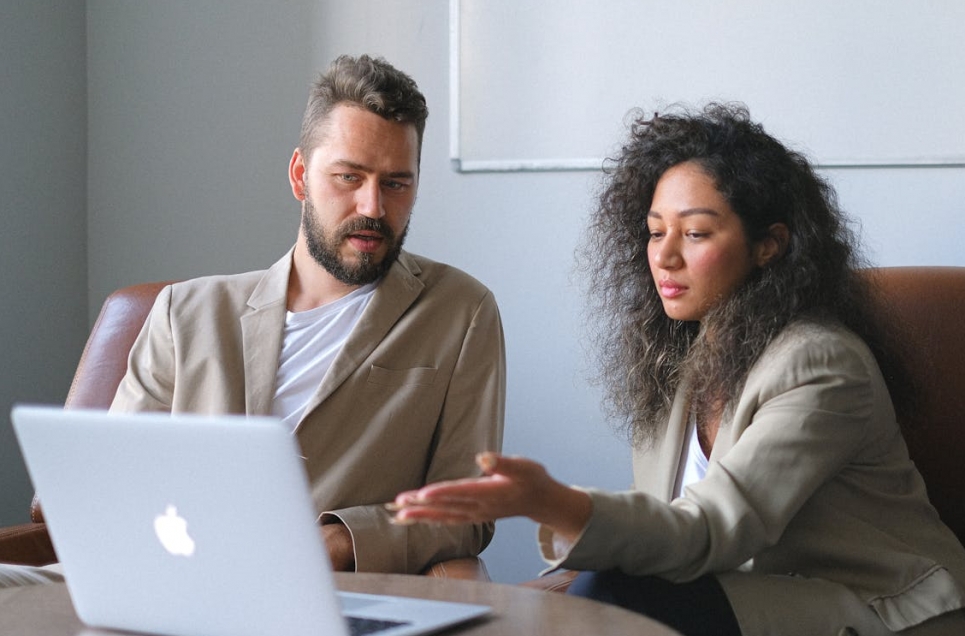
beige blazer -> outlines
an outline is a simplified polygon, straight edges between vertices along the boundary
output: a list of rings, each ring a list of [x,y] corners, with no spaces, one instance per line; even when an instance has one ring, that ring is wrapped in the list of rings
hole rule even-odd
[[[347,525],[355,542],[357,570],[416,573],[437,560],[478,554],[491,540],[493,524],[454,527],[394,526],[382,505],[400,492],[432,482],[479,474],[473,458],[478,451],[501,448],[505,394],[505,354],[500,318],[492,293],[470,276],[454,268],[403,252],[385,277],[316,392],[296,432],[304,455],[313,496],[319,515],[335,515]],[[128,370],[119,387],[112,410],[270,414],[286,312],[286,293],[291,261],[291,251],[268,270],[237,275],[200,278],[166,287],[160,294],[132,350]]]
[[[634,451],[634,491],[619,493],[591,492],[595,511],[583,535],[563,559],[554,559],[548,534],[541,530],[543,551],[551,565],[594,570],[617,568],[631,574],[653,574],[683,582],[711,572],[718,575],[745,634],[792,633],[791,625],[807,625],[806,615],[823,626],[810,634],[837,633],[822,630],[871,623],[862,633],[886,633],[910,627],[945,612],[965,607],[965,551],[928,502],[923,481],[909,457],[882,377],[873,356],[861,339],[840,326],[798,322],[776,339],[751,371],[741,395],[728,409],[712,450],[707,476],[671,501],[689,414],[685,388],[678,392],[666,430],[652,446]]]

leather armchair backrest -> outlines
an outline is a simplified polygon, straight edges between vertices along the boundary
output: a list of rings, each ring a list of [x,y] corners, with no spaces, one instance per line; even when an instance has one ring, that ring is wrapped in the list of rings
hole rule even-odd
[[[127,368],[129,352],[159,292],[169,282],[155,282],[134,285],[117,290],[106,299],[90,334],[73,379],[64,408],[80,408],[107,409]],[[38,523],[43,521],[42,511],[35,496],[31,508],[31,519]]]
[[[127,367],[129,352],[160,290],[169,283],[158,282],[134,285],[117,290],[106,299],[91,332],[74,376],[65,404],[66,408],[88,408],[105,409],[109,407]]]
[[[866,270],[879,288],[882,314],[890,321],[917,389],[917,406],[906,425],[906,438],[912,458],[924,478],[930,498],[943,520],[955,533],[961,542],[965,543],[965,394],[965,267],[891,267]]]

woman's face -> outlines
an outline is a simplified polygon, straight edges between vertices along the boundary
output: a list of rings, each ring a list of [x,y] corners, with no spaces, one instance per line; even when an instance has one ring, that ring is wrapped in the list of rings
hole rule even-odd
[[[658,181],[648,216],[648,226],[651,236],[648,246],[648,258],[652,274],[666,314],[672,319],[684,321],[700,321],[713,308],[733,294],[759,264],[761,257],[759,248],[749,243],[741,220],[717,188],[714,180],[695,162],[684,162],[668,169]]]

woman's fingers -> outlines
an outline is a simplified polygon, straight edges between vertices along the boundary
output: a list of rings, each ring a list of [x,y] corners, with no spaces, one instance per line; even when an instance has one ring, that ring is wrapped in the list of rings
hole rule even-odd
[[[499,454],[492,452],[483,452],[476,455],[476,462],[485,475],[492,475],[498,465],[499,459]]]
[[[509,457],[493,452],[483,452],[476,456],[476,462],[486,476],[461,479],[431,484],[417,490],[400,493],[387,509],[395,513],[396,523],[432,522],[443,523],[475,523],[508,517],[529,514],[534,505],[534,497],[538,497],[549,477],[541,464],[521,457]]]
[[[387,509],[396,513],[393,519],[393,523],[405,525],[418,522],[430,522],[455,524],[476,523],[490,520],[488,512],[484,509],[476,499],[458,498],[440,498],[430,501],[413,499],[402,505],[395,502],[386,505]]]

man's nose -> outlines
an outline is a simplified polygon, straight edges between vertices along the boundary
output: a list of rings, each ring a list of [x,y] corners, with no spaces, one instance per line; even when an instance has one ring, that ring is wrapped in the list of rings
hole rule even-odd
[[[365,184],[358,189],[356,200],[356,210],[359,215],[377,219],[385,216],[383,205],[381,187],[377,181]]]

